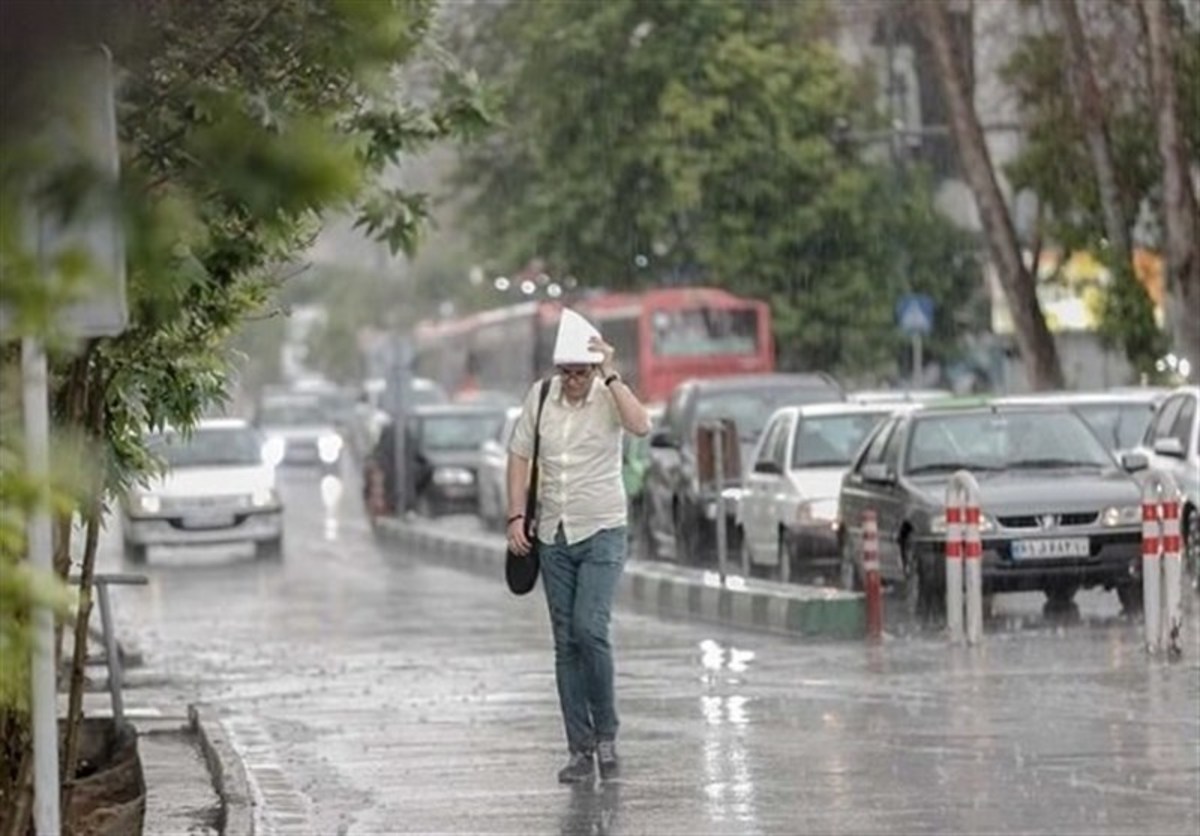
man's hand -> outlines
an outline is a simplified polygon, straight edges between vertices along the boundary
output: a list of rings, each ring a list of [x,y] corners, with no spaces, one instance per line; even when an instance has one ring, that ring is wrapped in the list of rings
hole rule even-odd
[[[525,521],[523,516],[509,523],[507,529],[507,540],[508,548],[514,553],[518,555],[523,556],[529,553],[531,545],[525,534],[524,525]]]
[[[588,345],[589,350],[603,354],[603,358],[600,364],[601,373],[603,377],[607,377],[616,372],[614,365],[615,348],[600,338],[594,336],[590,338]]]

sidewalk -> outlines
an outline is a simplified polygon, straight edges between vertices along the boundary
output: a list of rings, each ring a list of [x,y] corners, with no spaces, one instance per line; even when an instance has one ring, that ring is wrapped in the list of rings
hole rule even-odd
[[[787,584],[729,576],[723,586],[717,573],[662,563],[630,560],[622,576],[619,599],[623,604],[664,616],[706,621],[747,629],[804,636],[834,638],[861,638],[865,636],[865,609],[863,595],[822,587]],[[416,554],[481,574],[502,578],[505,555],[505,540],[499,535],[475,532],[457,532],[427,521],[383,519],[378,522],[376,532],[384,540],[412,549]]]

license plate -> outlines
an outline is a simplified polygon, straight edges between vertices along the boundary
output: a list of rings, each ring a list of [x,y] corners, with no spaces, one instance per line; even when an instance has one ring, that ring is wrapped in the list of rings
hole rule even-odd
[[[214,512],[198,512],[185,515],[183,519],[183,527],[193,529],[221,528],[232,526],[234,521],[233,514]]]
[[[1012,555],[1016,560],[1033,559],[1076,558],[1088,557],[1090,553],[1090,544],[1088,538],[1084,537],[1071,538],[1023,540],[1014,541],[1012,545]]]

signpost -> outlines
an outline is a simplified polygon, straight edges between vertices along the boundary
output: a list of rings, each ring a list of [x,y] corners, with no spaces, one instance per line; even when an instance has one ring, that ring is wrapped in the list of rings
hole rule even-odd
[[[897,323],[901,331],[911,339],[913,364],[912,381],[913,388],[919,388],[922,384],[921,376],[924,364],[923,353],[923,341],[933,330],[935,305],[931,297],[925,294],[914,293],[903,295],[896,306]]]
[[[81,264],[84,283],[79,299],[59,311],[54,326],[67,335],[80,339],[116,335],[127,327],[123,238],[120,219],[112,209],[111,197],[116,191],[119,161],[111,59],[106,49],[99,48],[64,58],[49,96],[48,119],[39,140],[45,152],[45,178],[60,168],[87,165],[94,178],[77,197],[75,210],[68,216],[58,207],[30,203],[29,247],[36,257],[40,280],[64,283],[70,277],[52,275],[60,261]],[[31,689],[34,765],[34,825],[38,836],[58,836],[61,832],[56,683],[53,614],[43,606],[33,612],[34,647],[31,669]],[[40,334],[22,336],[23,419],[25,432],[27,473],[40,486],[49,473],[48,367],[44,344]],[[32,511],[28,522],[28,560],[35,572],[53,573],[51,518],[43,502]],[[11,323],[9,313],[0,309],[0,330],[8,331]]]

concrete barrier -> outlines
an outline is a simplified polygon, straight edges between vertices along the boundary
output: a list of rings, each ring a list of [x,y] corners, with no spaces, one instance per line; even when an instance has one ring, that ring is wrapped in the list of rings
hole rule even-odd
[[[861,638],[866,634],[864,595],[827,588],[728,577],[723,585],[719,573],[631,559],[626,565],[618,593],[620,604],[668,617],[698,620],[745,629],[810,637]],[[497,578],[497,593],[509,594],[503,590],[504,537],[457,532],[423,521],[379,519],[375,531],[381,541],[403,547],[434,562]]]

